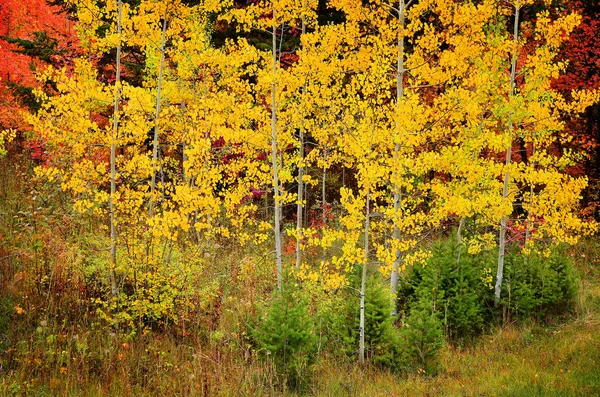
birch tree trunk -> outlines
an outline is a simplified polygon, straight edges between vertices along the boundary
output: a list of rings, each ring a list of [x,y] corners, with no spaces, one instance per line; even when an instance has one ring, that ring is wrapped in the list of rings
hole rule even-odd
[[[462,248],[463,244],[462,232],[463,226],[464,228],[465,219],[466,218],[462,217],[459,222],[459,223],[456,236],[457,236],[457,250],[456,265],[456,269],[459,269],[460,265],[460,261]]]
[[[161,55],[157,85],[157,95],[154,124],[153,148],[152,161],[152,173],[150,193],[149,213],[149,217],[152,218],[154,214],[154,209],[155,199],[154,195],[156,186],[156,165],[158,156],[159,136],[159,118],[161,107],[161,93],[163,74],[165,55],[165,46],[168,11],[166,11],[163,22],[161,38]]]
[[[109,274],[111,285],[111,294],[114,298],[117,294],[117,286],[115,274],[115,269],[117,265],[116,238],[116,225],[114,199],[116,192],[116,140],[118,135],[120,95],[121,65],[121,34],[122,28],[121,24],[122,12],[122,2],[119,0],[117,4],[118,9],[117,32],[119,39],[117,46],[116,63],[115,92],[113,122],[113,134],[111,138],[110,153],[110,194],[109,201],[110,223],[110,249],[111,265],[109,270]]]
[[[321,191],[322,199],[322,219],[323,223],[326,223],[326,209],[325,204],[327,203],[326,190],[326,173],[327,169],[324,165],[322,171],[322,186],[321,184],[322,192]]]
[[[326,144],[324,144],[321,155],[322,155],[323,165],[321,175],[321,215],[323,224],[327,223],[326,222],[326,208],[325,206],[327,202],[326,189],[327,165],[327,161],[329,150]]]
[[[370,218],[370,191],[368,187],[366,198],[366,210],[364,244],[364,262],[362,268],[360,298],[360,313],[359,326],[360,330],[359,341],[359,364],[365,364],[365,297],[366,289],[367,269],[369,257],[369,240]]]
[[[272,75],[271,98],[271,129],[272,135],[271,139],[273,178],[274,206],[274,224],[275,243],[276,261],[277,283],[277,289],[281,291],[283,282],[282,267],[281,225],[281,211],[279,179],[278,175],[277,146],[277,118],[276,97],[277,59],[276,27],[273,26],[272,33]],[[275,9],[273,5],[273,18],[275,21]]]
[[[121,99],[121,18],[123,6],[122,0],[118,0],[117,5],[117,34],[119,37],[119,42],[117,45],[117,69],[115,75],[115,100],[113,116],[113,134],[110,145],[110,196],[108,200],[108,204],[110,215],[110,268],[109,272],[111,292],[112,297],[117,296],[117,281],[115,275],[115,269],[117,266],[117,231],[115,215],[115,207],[114,198],[117,191],[116,180],[117,143],[116,142],[119,130],[119,103]]]
[[[181,141],[182,155],[182,181],[183,185],[187,185],[187,177],[186,166],[188,159],[186,148],[187,131],[186,114],[186,104],[185,99],[182,99],[181,104],[181,110],[182,124],[183,128]],[[181,86],[180,84],[180,89],[182,89]],[[188,218],[189,220],[189,215]]]
[[[530,209],[527,213],[526,224],[525,237],[524,246],[527,247],[529,241],[531,236],[531,229],[532,225],[531,218],[531,213]],[[530,185],[530,203],[533,204],[534,191],[534,187],[532,182]],[[532,154],[531,158],[535,156],[535,142],[532,142]],[[530,164],[532,165],[534,170],[535,170],[535,164]]]
[[[396,81],[397,95],[396,99],[398,109],[404,98],[404,91],[403,80],[405,71],[404,68],[404,49],[405,43],[403,30],[405,25],[405,0],[399,0],[398,16],[399,20],[398,51]],[[399,275],[399,271],[402,260],[402,253],[398,248],[395,253],[395,259],[393,265],[391,276],[391,296],[395,299],[398,289]],[[401,188],[398,183],[398,169],[394,168],[394,213],[396,217],[401,209]],[[400,241],[401,235],[400,229],[395,220],[394,225],[393,241],[396,243]],[[396,143],[394,150],[395,163],[398,164],[398,160],[400,155],[400,143]],[[397,315],[396,303],[394,303],[392,311],[392,317]],[[399,124],[401,121],[397,120],[396,131],[399,133],[400,128]]]
[[[504,263],[506,244],[506,231],[507,219],[504,215],[501,220],[499,239],[498,263],[495,290],[495,306],[499,304],[501,293],[503,277]],[[510,82],[510,88],[509,97],[512,98],[515,94],[515,87],[517,60],[517,49],[512,55]],[[520,4],[515,6],[514,31],[513,41],[515,45],[518,43],[519,33]],[[512,142],[512,132],[514,127],[512,119],[510,115],[509,128],[509,134],[511,134],[511,142],[507,150],[505,164],[508,168],[511,162]],[[508,196],[509,181],[510,175],[507,167],[504,174],[503,198],[505,201]]]
[[[296,245],[296,269],[300,269],[302,254],[301,246],[303,222],[304,196],[304,187],[303,178],[304,172],[305,142],[304,120],[305,116],[304,101],[306,94],[306,79],[302,86],[302,115],[301,126],[299,135],[300,155],[300,165],[298,169],[297,217],[296,232],[297,232]],[[306,32],[306,24],[305,17],[303,14],[302,19],[302,37]]]

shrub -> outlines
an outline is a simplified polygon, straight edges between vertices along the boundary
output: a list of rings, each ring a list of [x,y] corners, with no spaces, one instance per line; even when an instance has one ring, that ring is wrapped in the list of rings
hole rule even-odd
[[[394,327],[391,315],[392,302],[388,286],[384,284],[379,275],[372,275],[367,280],[365,295],[365,354],[367,360],[378,366],[394,370],[402,370],[405,366],[405,348],[399,330]],[[350,288],[351,294],[346,301],[344,316],[339,319],[338,330],[344,343],[343,350],[349,356],[357,355],[360,335],[360,299],[356,288]],[[359,284],[359,277],[352,277],[353,284]]]
[[[314,326],[309,316],[307,302],[301,291],[291,286],[287,286],[282,290],[275,293],[270,305],[264,313],[257,326],[252,330],[252,334],[258,343],[261,352],[271,357],[279,374],[284,377],[287,385],[294,389],[301,387],[310,377],[310,371],[314,362],[316,351],[315,337],[313,332]]]
[[[480,334],[487,320],[497,312],[493,307],[493,284],[496,265],[497,250],[483,251],[474,256],[463,251],[458,264],[456,246],[448,242],[442,242],[435,246],[431,257],[424,266],[416,266],[408,270],[402,279],[397,298],[397,303],[401,320],[408,321],[414,310],[423,311],[426,306],[441,321],[447,338],[458,342]],[[501,310],[510,317],[526,318],[531,316],[541,318],[550,314],[558,314],[570,308],[577,291],[577,282],[576,271],[568,256],[559,249],[555,248],[544,253],[536,252],[526,255],[519,250],[510,251],[506,256],[501,304]]]
[[[399,290],[398,298],[399,312],[409,319],[413,311],[422,312],[425,307],[441,322],[447,337],[456,340],[472,337],[481,331],[484,321],[486,291],[482,279],[483,271],[486,261],[486,253],[475,256],[463,252],[458,265],[456,261],[457,255],[457,246],[450,243],[440,243],[434,247],[432,256],[424,266],[415,266],[408,271]]]
[[[444,338],[441,318],[436,314],[435,307],[431,304],[435,301],[431,296],[421,295],[412,305],[410,312],[405,320],[402,334],[406,340],[407,350],[407,357],[410,363],[429,372],[436,364],[436,353],[444,344]]]
[[[502,297],[503,306],[512,314],[520,317],[531,316],[541,318],[549,314],[557,314],[565,311],[572,307],[573,301],[577,291],[577,278],[575,269],[570,259],[561,249],[557,247],[545,253],[533,252],[528,255],[517,252],[510,252],[507,256],[507,261],[503,286]]]

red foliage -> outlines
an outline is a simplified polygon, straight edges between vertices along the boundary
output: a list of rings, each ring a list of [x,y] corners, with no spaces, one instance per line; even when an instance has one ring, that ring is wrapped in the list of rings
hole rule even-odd
[[[580,0],[564,2],[568,12],[579,12],[583,16],[582,23],[571,35],[561,52],[562,60],[568,61],[568,68],[566,73],[554,82],[553,87],[568,96],[571,90],[588,89],[600,89],[600,5],[595,2]],[[600,105],[596,104],[585,113],[582,117],[566,120],[566,129],[573,139],[568,145],[575,150],[587,154],[586,159],[582,164],[570,170],[571,175],[587,175],[590,183],[585,199],[584,215],[600,216],[600,167]]]
[[[569,1],[567,6],[570,11],[575,11],[581,13],[583,17],[582,23],[571,35],[562,52],[561,52],[563,59],[568,60],[569,66],[567,73],[555,81],[554,87],[560,90],[564,90],[581,89],[586,88],[591,89],[600,87],[600,21],[598,18],[600,10],[595,10],[592,8],[587,9],[581,0]]]
[[[28,40],[35,41],[35,32],[44,32],[50,38],[56,41],[56,50],[65,54],[70,54],[77,45],[77,38],[73,26],[74,22],[69,20],[59,7],[48,5],[45,0],[3,0],[0,5],[0,36],[6,38]],[[24,108],[22,100],[12,87],[17,86],[32,88],[38,88],[41,84],[35,80],[35,71],[45,62],[32,56],[16,52],[19,46],[4,39],[0,38],[0,128],[12,128],[22,131],[26,129],[25,125],[20,115],[20,111]],[[51,55],[49,61],[58,66],[63,66],[67,57]]]
[[[536,225],[541,225],[546,221],[541,217],[535,217],[529,225],[528,225],[526,220],[508,220],[506,225],[507,231],[506,241],[509,245],[513,244],[517,244],[520,248],[524,247],[527,234],[527,230],[529,227],[529,233],[531,237],[534,237],[538,231]]]
[[[333,221],[335,217],[332,212],[332,206],[326,203],[319,208],[309,210],[308,215],[308,228],[318,231],[313,235],[317,239],[321,238],[322,234],[321,230],[327,226],[327,222]],[[283,253],[287,255],[295,254],[296,242],[295,238],[290,237],[284,242]],[[312,257],[316,257],[318,251],[317,247],[312,246],[305,248],[304,253],[307,256]],[[304,237],[301,241],[301,245],[306,245],[307,241]],[[294,215],[295,218],[298,215]]]

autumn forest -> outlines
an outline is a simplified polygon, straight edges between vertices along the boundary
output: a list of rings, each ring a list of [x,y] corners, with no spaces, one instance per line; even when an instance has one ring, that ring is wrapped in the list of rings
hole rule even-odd
[[[0,390],[3,395],[135,396],[140,395],[324,395],[328,396],[423,395],[594,395],[600,390],[600,255],[600,6],[590,0],[2,0],[0,8]]]

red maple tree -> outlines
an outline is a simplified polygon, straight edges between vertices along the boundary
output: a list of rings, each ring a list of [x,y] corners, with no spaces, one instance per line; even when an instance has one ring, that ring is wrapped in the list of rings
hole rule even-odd
[[[77,47],[77,37],[74,28],[74,23],[59,6],[50,5],[44,0],[3,0],[0,4],[0,128],[11,128],[21,131],[27,128],[21,117],[21,110],[31,106],[31,89],[40,87],[41,83],[35,79],[35,72],[45,64],[52,64],[56,66],[63,66]]]
[[[570,90],[591,89],[600,89],[600,6],[597,2],[581,0],[564,1],[565,12],[577,12],[582,15],[582,22],[571,35],[561,52],[562,61],[568,61],[568,68],[565,74],[561,75],[553,84],[554,88],[569,96]],[[600,104],[595,104],[586,111],[581,117],[573,118],[566,120],[566,130],[573,139],[568,145],[577,151],[585,153],[586,157],[579,166],[571,169],[572,174],[587,175],[589,179],[589,185],[584,198],[584,204],[583,215],[590,216],[600,219]]]

